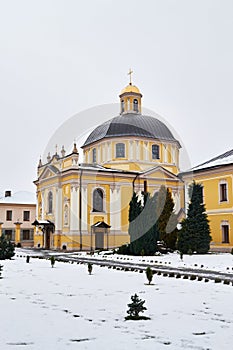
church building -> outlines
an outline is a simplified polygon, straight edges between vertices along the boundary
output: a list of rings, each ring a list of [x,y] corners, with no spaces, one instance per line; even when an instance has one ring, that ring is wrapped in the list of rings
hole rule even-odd
[[[128,218],[129,204],[134,190],[139,195],[144,191],[154,194],[163,185],[169,188],[174,200],[176,214],[184,206],[183,199],[183,181],[178,177],[179,169],[179,156],[180,144],[166,125],[157,118],[142,114],[142,95],[139,89],[133,85],[130,78],[130,83],[120,93],[119,114],[98,126],[91,132],[82,146],[83,156],[83,163],[79,159],[79,151],[74,143],[72,151],[67,155],[63,147],[60,154],[56,152],[52,157],[48,157],[44,165],[40,159],[38,167],[38,177],[35,183],[37,190],[37,217],[35,221],[34,246],[48,249],[85,250],[113,248],[129,242],[130,238],[128,234]]]

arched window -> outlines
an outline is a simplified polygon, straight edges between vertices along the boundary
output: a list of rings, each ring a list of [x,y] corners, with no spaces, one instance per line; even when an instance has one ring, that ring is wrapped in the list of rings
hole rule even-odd
[[[93,195],[93,212],[103,212],[103,191],[100,189],[98,188],[94,190]]]
[[[123,143],[117,143],[116,146],[116,158],[124,158],[125,156],[125,144]]]
[[[48,195],[48,213],[52,213],[53,209],[53,195],[51,191],[50,191]]]
[[[136,112],[138,112],[138,101],[139,100],[135,99],[133,101],[133,110]]]
[[[121,100],[121,111],[123,114],[124,110],[124,100]]]
[[[152,159],[160,159],[159,145],[152,145]]]
[[[95,147],[92,151],[92,162],[95,163],[96,163],[96,149]]]

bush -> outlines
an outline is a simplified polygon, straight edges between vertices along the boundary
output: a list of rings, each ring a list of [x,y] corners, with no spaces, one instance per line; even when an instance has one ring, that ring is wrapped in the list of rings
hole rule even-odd
[[[120,246],[117,251],[117,255],[118,254],[128,255],[131,254],[129,245],[127,244]]]
[[[89,262],[87,266],[89,275],[91,275],[92,271],[92,264],[90,263]]]
[[[217,283],[221,283],[222,282],[220,278],[215,278],[214,282]]]
[[[145,307],[144,306],[145,301],[141,300],[136,294],[132,296],[131,295],[131,299],[132,303],[128,304],[129,310],[126,312],[130,315],[125,317],[125,320],[146,320],[151,318],[139,315],[139,313],[143,313],[143,312],[148,309]]]
[[[149,267],[147,267],[146,272],[146,276],[148,280],[150,286],[153,276],[153,272],[151,268]]]
[[[53,268],[55,264],[55,257],[53,256],[50,257],[51,267]]]
[[[8,241],[3,233],[0,238],[0,260],[11,259],[15,254],[15,248],[13,243],[9,240]]]

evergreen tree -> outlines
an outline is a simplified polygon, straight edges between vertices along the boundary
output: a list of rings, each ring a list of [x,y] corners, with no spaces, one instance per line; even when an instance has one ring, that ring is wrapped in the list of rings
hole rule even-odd
[[[126,312],[130,315],[124,318],[127,320],[136,320],[145,319],[149,319],[149,318],[144,316],[140,316],[139,313],[143,313],[143,312],[148,309],[144,306],[145,301],[142,300],[140,300],[136,293],[135,295],[131,296],[132,303],[128,304],[129,310]]]
[[[141,251],[144,250],[144,255],[153,255],[157,250],[157,244],[158,236],[156,210],[157,197],[157,193],[152,197],[150,197],[149,194],[145,194],[144,198],[145,198],[144,202],[145,204],[143,210],[141,210],[140,214],[134,221],[130,223],[130,231],[129,229],[130,237],[130,252],[134,255],[141,255]]]
[[[173,211],[174,209],[174,202],[172,196],[171,191],[163,185],[160,188],[158,195],[158,223],[159,239],[164,242],[166,247],[172,250],[176,250],[177,232],[177,217]]]
[[[137,225],[138,225],[136,218],[139,216],[143,208],[140,200],[138,200],[138,196],[137,195],[135,191],[129,204],[129,218],[128,216],[129,222],[129,229],[130,241],[132,242],[139,238],[140,236]]]
[[[3,233],[0,238],[0,260],[11,259],[15,254],[15,248],[13,243],[9,240],[8,241]]]
[[[181,229],[178,234],[178,238],[177,247],[180,252],[184,253],[188,253],[188,251],[195,252],[200,254],[204,254],[208,252],[210,245],[211,237],[210,232],[209,221],[205,210],[205,206],[203,203],[203,196],[202,185],[193,181],[189,188],[189,195],[191,199],[188,209],[187,218],[183,220]]]

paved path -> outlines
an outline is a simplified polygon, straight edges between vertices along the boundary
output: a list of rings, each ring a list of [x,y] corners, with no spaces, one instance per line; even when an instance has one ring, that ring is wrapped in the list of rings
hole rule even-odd
[[[203,268],[179,267],[166,266],[154,263],[147,263],[145,262],[137,263],[129,261],[120,261],[119,259],[125,259],[120,255],[117,261],[109,259],[107,255],[100,258],[92,257],[84,256],[86,257],[76,255],[73,253],[56,253],[55,257],[57,261],[69,262],[74,263],[90,263],[98,265],[103,267],[105,266],[109,268],[126,270],[131,271],[137,271],[141,272],[145,271],[149,265],[154,272],[155,273],[160,274],[164,276],[175,277],[179,277],[195,279],[199,278],[200,279],[217,280],[218,283],[222,281],[226,284],[233,284],[233,273],[228,273],[211,270],[207,270]],[[42,250],[38,252],[38,250],[24,250],[16,252],[16,255],[21,256],[30,255],[34,258],[48,258],[56,252],[52,251],[44,251]]]

